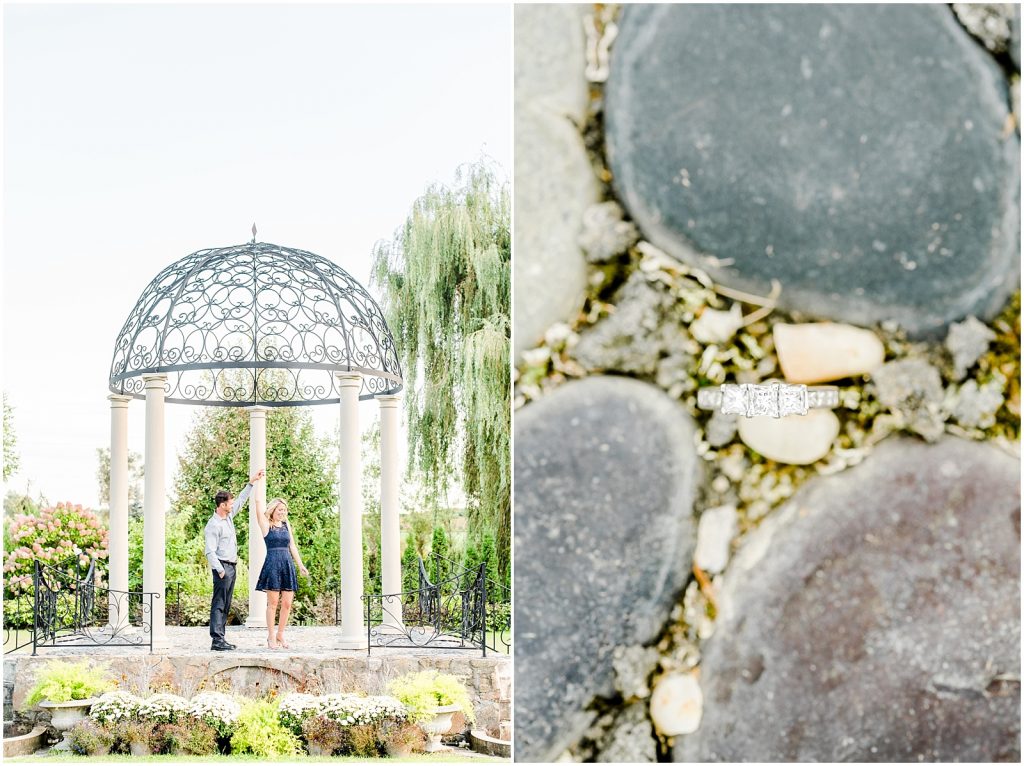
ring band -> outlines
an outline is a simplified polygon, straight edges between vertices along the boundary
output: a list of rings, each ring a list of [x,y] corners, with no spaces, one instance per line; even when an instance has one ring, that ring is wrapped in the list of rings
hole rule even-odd
[[[723,414],[734,414],[749,417],[761,416],[782,417],[790,415],[805,415],[809,409],[818,408],[830,409],[839,406],[839,388],[834,386],[811,386],[772,382],[763,384],[728,384],[703,388],[698,391],[697,404],[700,409],[718,410]]]

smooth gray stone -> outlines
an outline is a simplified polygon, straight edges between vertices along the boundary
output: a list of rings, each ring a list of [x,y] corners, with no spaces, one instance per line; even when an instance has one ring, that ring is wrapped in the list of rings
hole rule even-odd
[[[676,761],[1020,761],[1020,477],[1018,461],[990,445],[948,437],[931,446],[907,437],[884,441],[864,463],[839,475],[813,479],[750,537],[730,565],[721,588],[716,632],[703,647],[701,681],[704,697],[703,721],[697,732],[676,742]]]
[[[692,508],[698,461],[694,449],[694,425],[682,406],[653,386],[625,378],[593,377],[567,384],[517,412],[515,420],[515,744],[517,761],[552,761],[584,733],[591,717],[582,713],[595,697],[614,695],[614,648],[649,642],[659,633],[690,570],[695,533]]]
[[[782,282],[781,306],[803,314],[866,326],[892,319],[915,335],[939,335],[947,324],[969,314],[991,317],[1015,289],[1019,272],[1019,138],[1004,133],[1008,111],[1007,82],[989,55],[963,30],[945,5],[734,5],[674,4],[626,6],[612,54],[605,123],[608,155],[617,193],[648,240],[681,260],[704,269],[723,285],[767,295],[772,278]]]
[[[514,7],[515,41],[515,99],[517,108],[524,103],[553,114],[566,116],[581,125],[585,117],[589,96],[589,85],[584,75],[585,63],[585,50],[584,17],[594,11],[585,5],[555,4],[520,5]]]
[[[515,284],[513,344],[516,363],[524,350],[533,349],[553,322],[571,322],[583,304],[588,269],[578,242],[584,212],[599,197],[599,189],[579,129],[585,116],[590,91],[584,76],[585,61],[582,19],[588,8],[584,6],[536,5],[515,7],[515,141],[514,234],[516,254],[512,265]]]
[[[566,118],[524,107],[516,111],[515,206],[514,234],[516,254],[513,260],[514,292],[514,354],[517,362],[523,352],[538,344],[549,327],[556,322],[571,322],[583,304],[587,272],[584,256],[577,242],[584,210],[598,198],[597,184],[579,132]]]

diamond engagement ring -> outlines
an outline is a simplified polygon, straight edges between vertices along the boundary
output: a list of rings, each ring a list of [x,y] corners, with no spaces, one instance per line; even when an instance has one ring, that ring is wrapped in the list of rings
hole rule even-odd
[[[698,407],[707,410],[718,410],[723,414],[735,414],[747,417],[768,416],[778,418],[790,415],[804,415],[812,408],[833,408],[839,405],[839,389],[834,386],[811,386],[773,382],[758,384],[728,384],[703,388],[698,391]]]

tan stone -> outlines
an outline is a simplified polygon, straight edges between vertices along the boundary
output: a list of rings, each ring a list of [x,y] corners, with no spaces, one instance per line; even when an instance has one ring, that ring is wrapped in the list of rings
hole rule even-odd
[[[654,688],[650,702],[650,716],[657,730],[664,736],[672,736],[691,733],[698,729],[702,715],[703,699],[701,688],[695,676],[691,674],[674,673],[663,677]]]
[[[776,352],[785,380],[792,383],[820,383],[868,374],[883,363],[885,353],[883,344],[872,331],[845,324],[822,322],[802,324],[775,324],[773,333]]]
[[[783,463],[795,465],[808,465],[827,455],[840,429],[840,423],[836,415],[830,410],[811,410],[806,415],[778,418],[766,417],[740,418],[738,424],[739,437],[747,446],[767,458]]]

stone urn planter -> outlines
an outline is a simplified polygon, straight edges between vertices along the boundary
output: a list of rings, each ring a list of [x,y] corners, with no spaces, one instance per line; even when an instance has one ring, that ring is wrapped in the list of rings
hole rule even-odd
[[[428,737],[425,752],[437,752],[442,750],[441,736],[451,728],[452,722],[452,715],[461,709],[458,705],[447,705],[434,708],[434,718],[420,725]]]
[[[320,744],[312,741],[307,743],[308,752],[310,756],[330,756],[332,753]]]
[[[52,713],[51,723],[61,736],[60,742],[54,746],[53,750],[70,750],[70,745],[64,737],[65,732],[87,717],[89,709],[97,698],[88,698],[80,700],[73,700],[66,702],[53,702],[46,700],[39,703],[39,707]]]

